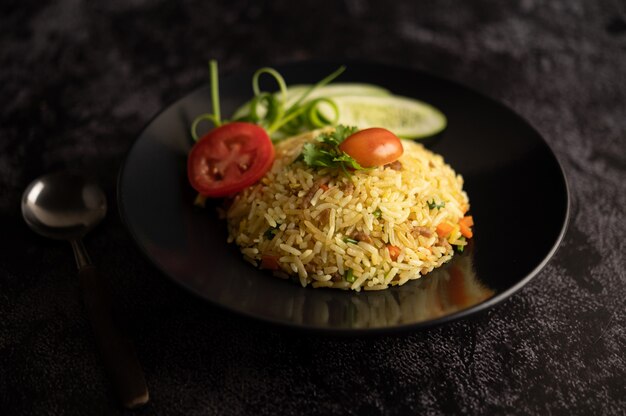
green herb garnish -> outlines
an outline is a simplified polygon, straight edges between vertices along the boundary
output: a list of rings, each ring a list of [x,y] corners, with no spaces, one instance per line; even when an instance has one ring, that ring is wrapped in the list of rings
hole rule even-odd
[[[252,81],[253,98],[246,105],[247,111],[243,114],[233,116],[234,121],[244,121],[260,125],[265,129],[273,140],[278,140],[297,133],[336,124],[339,119],[339,109],[334,101],[326,97],[320,97],[308,100],[307,99],[314,91],[325,86],[330,83],[346,70],[345,65],[341,67],[315,84],[310,86],[291,104],[287,107],[289,97],[287,84],[281,74],[273,68],[265,67],[258,70],[253,74]],[[191,126],[191,134],[195,141],[199,139],[198,125],[205,120],[217,127],[229,121],[221,119],[219,97],[218,72],[217,63],[214,59],[209,62],[212,109],[213,113],[202,114],[195,118]],[[261,90],[260,79],[262,75],[271,76],[278,86],[278,92],[266,92]],[[324,116],[320,110],[321,103],[333,110],[334,116],[329,118]]]
[[[304,162],[311,167],[325,167],[341,169],[347,173],[351,170],[365,170],[357,161],[346,153],[339,149],[339,145],[349,136],[356,132],[358,128],[338,125],[334,132],[324,133],[317,137],[314,142],[305,143],[302,153]]]
[[[348,269],[344,275],[345,280],[350,283],[353,283],[356,279],[356,277],[355,277],[352,269]]]
[[[199,137],[197,130],[199,123],[203,121],[207,121],[213,123],[214,127],[218,127],[222,125],[220,110],[219,91],[218,66],[216,59],[209,62],[210,77],[211,95],[213,114],[208,113],[202,114],[195,118],[191,126],[191,134],[194,140],[197,141]]]
[[[464,252],[465,246],[466,245],[455,245],[453,246],[456,252],[460,254]],[[459,240],[463,242],[467,241],[466,240],[465,237],[460,237]]]
[[[343,241],[347,243],[356,244],[358,244],[358,241],[354,239],[348,237],[344,237]]]
[[[275,236],[278,232],[278,227],[270,227],[265,231],[263,235],[266,239],[272,241]]]
[[[372,213],[375,218],[380,218],[382,214],[382,210],[381,212],[380,208],[378,208]]]
[[[445,202],[437,203],[433,200],[434,201],[427,201],[427,202],[429,209],[439,209],[445,207]]]

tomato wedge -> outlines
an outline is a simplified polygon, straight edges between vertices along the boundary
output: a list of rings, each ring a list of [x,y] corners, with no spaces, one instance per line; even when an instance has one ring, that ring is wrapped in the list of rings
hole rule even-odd
[[[214,129],[198,140],[189,153],[187,167],[189,180],[194,189],[204,196],[211,197],[223,197],[232,195],[257,182],[271,168],[274,158],[274,147],[266,131],[258,125],[242,122],[232,122]]]

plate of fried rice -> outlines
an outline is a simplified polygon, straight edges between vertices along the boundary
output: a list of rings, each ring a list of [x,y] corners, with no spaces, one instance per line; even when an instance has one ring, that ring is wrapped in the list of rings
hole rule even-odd
[[[194,118],[211,106],[208,87],[199,88],[163,110],[146,126],[130,149],[119,175],[118,198],[121,216],[140,250],[165,275],[210,303],[252,318],[301,329],[354,333],[423,328],[447,322],[487,309],[508,298],[539,273],[557,249],[566,228],[569,212],[569,195],[563,170],[547,143],[530,124],[502,104],[459,84],[420,71],[379,64],[351,62],[341,81],[374,84],[404,96],[431,103],[445,114],[448,127],[436,136],[417,140],[401,139],[403,154],[392,163],[350,172],[324,167],[313,168],[303,156],[307,148],[335,130],[332,126],[306,131],[274,143],[274,161],[260,180],[226,199],[209,199],[203,209],[193,204],[198,195],[189,183],[186,165],[192,147],[188,129]],[[233,112],[249,98],[251,70],[226,75],[220,84],[224,112]],[[302,62],[276,67],[293,84],[314,83],[338,65],[332,62]]]

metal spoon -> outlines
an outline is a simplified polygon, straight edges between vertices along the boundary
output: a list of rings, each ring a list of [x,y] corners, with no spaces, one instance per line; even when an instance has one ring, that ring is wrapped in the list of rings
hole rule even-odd
[[[107,209],[106,198],[103,192],[96,184],[88,182],[81,177],[65,173],[55,173],[40,177],[32,182],[23,193],[21,208],[24,219],[33,231],[49,238],[69,241],[72,246],[79,272],[85,308],[90,319],[96,340],[106,369],[119,399],[125,408],[136,408],[148,402],[149,396],[143,372],[130,343],[120,332],[114,322],[111,311],[110,291],[106,281],[100,276],[92,263],[82,242],[81,238],[104,218]]]

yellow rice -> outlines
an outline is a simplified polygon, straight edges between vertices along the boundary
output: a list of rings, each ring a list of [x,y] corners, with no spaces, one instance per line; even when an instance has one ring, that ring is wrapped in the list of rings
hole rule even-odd
[[[465,245],[457,224],[469,207],[468,197],[462,189],[463,179],[448,166],[440,155],[434,154],[415,142],[403,140],[404,153],[400,159],[402,170],[396,170],[386,167],[354,172],[349,176],[336,169],[312,168],[298,160],[303,144],[314,139],[320,132],[310,132],[276,144],[276,159],[272,168],[260,182],[237,195],[226,214],[229,232],[228,240],[238,245],[247,261],[259,267],[263,256],[272,256],[278,259],[280,270],[273,272],[280,277],[293,277],[305,286],[360,290],[380,290],[418,278],[447,262],[453,255],[452,245]],[[437,225],[445,221],[455,225],[446,242],[435,233]],[[395,262],[389,255],[388,245],[399,247],[400,253]],[[357,234],[369,237],[356,243],[345,240]],[[428,202],[446,205],[441,208],[429,209]],[[354,282],[345,279],[348,269],[352,270]],[[329,188],[319,187],[321,181]],[[431,231],[419,233],[416,229]]]

